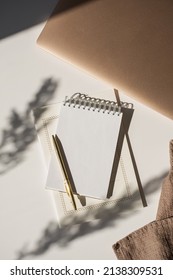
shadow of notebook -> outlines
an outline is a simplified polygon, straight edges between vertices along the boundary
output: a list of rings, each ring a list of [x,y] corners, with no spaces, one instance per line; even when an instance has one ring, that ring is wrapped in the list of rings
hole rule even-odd
[[[123,91],[128,95],[152,108],[168,117],[173,118],[173,80],[172,76],[173,70],[173,2],[169,0],[152,0],[148,1],[138,0],[104,0],[76,1],[60,0],[38,39],[38,44],[43,48],[60,58],[75,65],[96,77],[105,81],[113,87]],[[70,5],[68,10],[68,2],[73,2],[74,6]]]

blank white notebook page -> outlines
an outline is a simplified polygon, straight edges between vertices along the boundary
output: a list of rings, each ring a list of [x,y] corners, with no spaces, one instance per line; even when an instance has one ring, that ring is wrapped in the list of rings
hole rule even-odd
[[[81,195],[102,199],[106,198],[115,154],[122,117],[122,113],[118,114],[118,113],[113,114],[113,112],[108,113],[108,111],[98,110],[93,111],[93,108],[90,109],[76,106],[71,105],[70,108],[67,104],[62,106],[58,122],[57,130],[56,132],[61,142],[73,180],[77,193]],[[47,180],[47,187],[53,189],[64,191],[61,170],[58,166],[58,161],[56,158],[55,153],[53,153],[50,164]]]

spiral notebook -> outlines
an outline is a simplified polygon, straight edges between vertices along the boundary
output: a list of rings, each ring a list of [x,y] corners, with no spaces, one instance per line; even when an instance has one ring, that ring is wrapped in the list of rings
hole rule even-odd
[[[59,120],[56,132],[60,141],[65,163],[68,168],[73,188],[73,192],[79,195],[91,197],[99,199],[106,199],[110,185],[114,183],[111,179],[111,175],[113,166],[114,159],[116,155],[116,149],[120,131],[123,113],[120,106],[118,106],[117,102],[104,100],[97,98],[93,98],[86,95],[77,93],[67,100],[67,97],[61,108]],[[52,153],[46,185],[48,188],[64,192],[63,179],[63,175],[60,171],[60,166],[55,153]]]
[[[133,209],[137,209],[141,207],[141,198],[144,207],[145,202],[141,194],[139,182],[133,157],[131,153],[133,148],[129,144],[128,133],[134,110],[130,103],[122,102],[123,117],[122,121],[125,133],[126,134],[121,133],[118,142],[119,157],[118,165],[116,164],[115,169],[117,170],[116,175],[116,180],[113,180],[114,182],[112,193],[110,197],[103,200],[82,196],[74,195],[77,206],[77,212],[74,208],[66,192],[51,189],[47,189],[48,193],[52,193],[53,203],[57,215],[59,226],[72,225],[89,221],[93,221],[96,219],[106,219],[114,213],[116,219],[118,209],[124,212],[129,212],[131,208],[130,205],[133,205]],[[36,109],[33,112],[34,121],[40,145],[46,167],[47,172],[49,168],[49,163],[54,152],[51,136],[56,133],[57,127],[59,122],[60,112],[63,107],[63,101],[58,98],[58,103],[53,105],[44,106]],[[100,98],[109,98],[110,100],[115,99],[115,94],[113,90],[108,90],[103,92],[92,92],[91,95]],[[47,175],[44,168],[42,176],[46,182]],[[55,172],[60,178],[60,170],[56,169]],[[61,182],[61,187],[64,188],[64,182]],[[112,175],[115,175],[114,171]]]

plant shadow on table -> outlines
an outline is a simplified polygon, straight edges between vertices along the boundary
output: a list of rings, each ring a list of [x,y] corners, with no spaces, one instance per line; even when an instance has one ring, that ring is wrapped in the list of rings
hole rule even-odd
[[[75,218],[71,216],[65,221],[66,226],[59,228],[56,222],[51,222],[47,225],[39,239],[35,244],[35,246],[33,249],[29,249],[25,245],[17,254],[17,259],[22,259],[35,257],[43,254],[47,251],[53,246],[65,247],[69,245],[72,241],[78,238],[86,235],[96,231],[104,229],[106,227],[113,227],[117,224],[119,219],[126,219],[129,215],[133,215],[136,210],[136,204],[139,200],[139,194],[138,190],[133,193],[131,199],[125,199],[119,203],[113,206],[108,206],[106,205],[94,211],[94,213],[92,209],[92,214],[94,221],[90,222],[82,222],[91,216],[91,211],[87,210],[85,214],[82,218]],[[149,196],[159,189],[163,180],[168,172],[166,172],[160,176],[149,181],[144,187],[144,191],[149,201]]]
[[[33,99],[28,103],[24,112],[20,114],[17,110],[13,109],[10,114],[8,119],[7,128],[3,129],[1,133],[0,144],[0,175],[1,175],[9,171],[23,161],[25,153],[30,145],[35,141],[36,137],[36,133],[35,129],[34,124],[31,117],[31,110],[37,107],[40,107],[48,104],[48,103],[53,97],[57,88],[58,84],[53,78],[46,78],[43,83]],[[46,107],[36,115],[35,118],[36,122],[40,118],[42,114],[46,109]]]

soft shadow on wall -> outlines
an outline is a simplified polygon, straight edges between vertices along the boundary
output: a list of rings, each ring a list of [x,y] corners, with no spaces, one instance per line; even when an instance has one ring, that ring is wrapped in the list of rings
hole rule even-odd
[[[29,28],[46,20],[50,14],[54,7],[58,1],[58,0],[23,0],[19,0],[15,1],[11,0],[1,0],[0,7],[0,39],[2,39],[9,36],[26,29]]]
[[[30,116],[31,110],[37,107],[46,106],[53,97],[58,86],[58,82],[52,78],[46,78],[40,88],[31,101],[27,104],[26,108],[22,114],[17,111],[17,110],[13,108],[8,118],[8,122],[6,127],[1,131],[0,136],[0,175],[1,175],[9,171],[24,160],[25,153],[30,145],[35,141],[36,137],[36,133],[34,125]],[[46,107],[36,116],[37,120],[38,120],[46,109]]]
[[[61,2],[59,8],[54,14],[63,12],[70,9],[76,6],[92,0],[34,0],[16,0],[18,1],[10,0],[1,0],[0,3],[0,39],[2,39],[21,31],[31,27],[47,20],[55,6]]]
[[[27,259],[38,258],[39,255],[42,255],[52,248],[53,246],[60,247],[66,247],[72,243],[75,239],[80,238],[87,235],[99,230],[99,231],[107,227],[114,227],[115,231],[115,243],[116,241],[116,226],[119,220],[123,218],[126,223],[129,216],[133,214],[136,210],[136,203],[139,198],[139,194],[137,190],[136,192],[132,194],[132,198],[129,200],[124,200],[116,205],[110,207],[104,206],[95,210],[92,214],[94,219],[96,219],[96,222],[83,222],[89,216],[91,216],[91,212],[92,211],[88,210],[83,217],[78,219],[78,221],[72,216],[68,217],[66,222],[66,226],[61,228],[54,222],[50,222],[45,228],[42,233],[40,237],[35,243],[34,249],[28,249],[28,244],[23,246],[17,253],[16,259]],[[147,197],[148,202],[149,200],[150,196],[159,189],[163,180],[168,172],[165,172],[159,176],[150,180],[144,187],[144,191]],[[101,246],[101,243],[96,245]],[[78,224],[75,223],[78,222]]]

